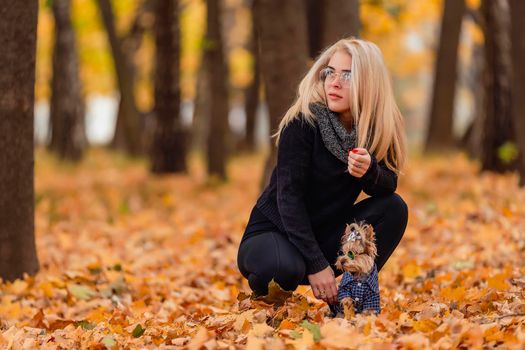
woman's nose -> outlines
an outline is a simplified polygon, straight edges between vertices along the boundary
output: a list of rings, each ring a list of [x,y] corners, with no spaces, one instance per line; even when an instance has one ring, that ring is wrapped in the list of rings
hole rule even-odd
[[[341,88],[339,87],[341,87],[339,77],[338,75],[330,84],[330,86],[335,87]]]

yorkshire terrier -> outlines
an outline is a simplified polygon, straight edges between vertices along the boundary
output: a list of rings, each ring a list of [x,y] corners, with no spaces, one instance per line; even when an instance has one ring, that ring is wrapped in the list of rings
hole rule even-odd
[[[345,231],[341,239],[341,245],[340,254],[337,259],[335,264],[336,268],[344,272],[338,288],[338,303],[333,305],[329,305],[333,317],[343,317],[347,319],[351,318],[357,313],[371,314],[374,313],[378,314],[381,312],[380,303],[380,296],[378,282],[378,274],[375,259],[377,255],[377,249],[375,243],[375,234],[373,226],[363,221],[357,223],[347,224]]]

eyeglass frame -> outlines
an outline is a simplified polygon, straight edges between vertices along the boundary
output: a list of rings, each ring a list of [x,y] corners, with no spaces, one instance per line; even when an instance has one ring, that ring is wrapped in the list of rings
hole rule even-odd
[[[319,76],[320,80],[324,82],[328,80],[329,83],[331,83],[338,77],[340,82],[342,86],[347,87],[349,87],[351,79],[352,73],[351,71],[345,71],[338,73],[332,68],[330,67],[326,67],[322,69],[321,69],[319,73]],[[348,74],[348,78],[343,78],[344,74]],[[332,74],[332,78],[328,78],[331,76]],[[325,75],[324,77],[322,76]]]

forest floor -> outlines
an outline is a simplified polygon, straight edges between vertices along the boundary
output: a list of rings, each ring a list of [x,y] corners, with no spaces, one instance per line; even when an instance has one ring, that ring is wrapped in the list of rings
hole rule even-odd
[[[0,349],[156,349],[231,349],[340,348],[385,349],[513,348],[525,343],[525,189],[518,189],[517,174],[478,174],[479,165],[459,153],[444,157],[412,157],[399,181],[398,192],[409,205],[409,222],[403,239],[379,275],[382,313],[378,316],[358,315],[352,320],[328,318],[326,304],[314,298],[308,286],[300,286],[290,297],[272,288],[275,304],[251,299],[249,286],[236,267],[237,248],[250,211],[258,195],[263,155],[237,156],[229,165],[230,180],[227,184],[207,183],[202,163],[195,157],[191,158],[189,174],[158,177],[149,174],[146,161],[126,158],[94,149],[79,166],[61,164],[39,149],[36,155],[35,193],[36,197],[36,239],[40,270],[36,276],[0,284]]]

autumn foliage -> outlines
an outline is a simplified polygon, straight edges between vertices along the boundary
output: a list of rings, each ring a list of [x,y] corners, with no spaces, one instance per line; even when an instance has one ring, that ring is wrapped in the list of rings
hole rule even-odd
[[[202,349],[248,348],[253,349],[355,349],[408,349],[517,348],[525,342],[524,265],[525,233],[525,191],[518,188],[516,175],[478,174],[478,165],[467,160],[462,154],[421,160],[414,155],[399,182],[398,191],[409,206],[409,223],[403,240],[379,274],[382,313],[378,316],[357,316],[351,320],[327,318],[328,305],[314,298],[308,286],[301,286],[294,293],[283,291],[272,282],[268,297],[255,299],[236,266],[237,248],[250,210],[257,197],[263,157],[259,155],[238,157],[229,165],[230,184],[216,184],[207,181],[200,161],[193,157],[188,175],[153,177],[143,161],[131,161],[92,149],[87,159],[78,168],[57,163],[45,153],[37,153],[36,176],[36,239],[41,269],[37,276],[0,284],[0,348],[5,349]]]

